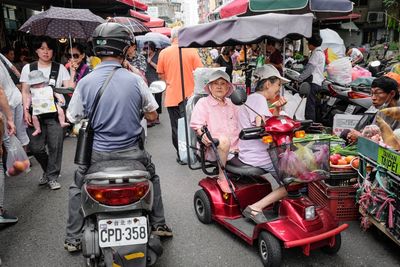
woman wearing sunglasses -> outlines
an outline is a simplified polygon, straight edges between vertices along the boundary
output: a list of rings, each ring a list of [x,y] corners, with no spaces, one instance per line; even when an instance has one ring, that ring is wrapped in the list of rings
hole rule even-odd
[[[68,63],[66,65],[67,70],[71,72],[71,77],[73,77],[75,87],[77,83],[85,76],[89,73],[89,67],[86,63],[86,58],[85,49],[83,45],[78,43],[73,43],[72,45],[72,49],[70,48],[67,49],[66,58],[68,59]]]

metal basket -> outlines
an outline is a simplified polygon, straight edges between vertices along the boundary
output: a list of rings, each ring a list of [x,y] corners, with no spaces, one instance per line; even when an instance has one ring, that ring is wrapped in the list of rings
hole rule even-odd
[[[295,181],[300,182],[311,182],[329,178],[329,155],[330,139],[319,139],[321,140],[301,141],[293,143],[270,147],[268,151],[275,170],[280,180],[284,180],[286,178],[295,178]]]

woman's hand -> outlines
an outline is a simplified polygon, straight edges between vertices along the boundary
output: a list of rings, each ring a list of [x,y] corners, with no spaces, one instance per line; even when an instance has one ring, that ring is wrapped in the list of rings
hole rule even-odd
[[[16,127],[13,120],[11,119],[7,119],[7,124],[8,134],[9,136],[17,134],[16,133]]]
[[[351,130],[350,131],[347,136],[347,139],[350,144],[355,144],[353,143],[357,142],[358,137],[362,135],[361,134],[360,132],[353,129]]]
[[[151,64],[152,60],[152,59],[154,55],[148,55],[147,59],[147,63],[150,64]]]
[[[284,97],[280,96],[278,100],[273,103],[272,104],[273,107],[275,107],[275,110],[273,115],[279,115],[280,112],[282,107],[287,103],[287,101]]]

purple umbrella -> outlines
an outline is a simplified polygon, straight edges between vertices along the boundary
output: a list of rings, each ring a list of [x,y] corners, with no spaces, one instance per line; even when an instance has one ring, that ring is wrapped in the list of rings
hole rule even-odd
[[[28,33],[35,35],[45,35],[54,38],[62,38],[66,37],[87,39],[90,38],[94,30],[97,26],[106,21],[94,14],[88,9],[78,9],[54,7],[51,7],[47,10],[31,17],[23,24],[19,30]]]

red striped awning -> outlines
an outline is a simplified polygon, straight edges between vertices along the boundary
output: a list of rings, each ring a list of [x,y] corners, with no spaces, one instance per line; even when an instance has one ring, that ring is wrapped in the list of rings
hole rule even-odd
[[[157,32],[160,33],[169,37],[171,36],[171,29],[167,27],[159,27],[155,28],[151,28],[149,29],[153,32]]]
[[[142,23],[146,26],[150,28],[164,27],[165,25],[165,21],[163,19],[150,17],[150,21],[144,22]]]
[[[130,14],[131,16],[140,20],[143,22],[149,22],[150,20],[150,16],[146,14],[133,10],[130,10]]]
[[[148,7],[147,5],[139,1],[135,0],[117,0],[117,1],[125,4],[135,8],[143,11],[147,11]]]

